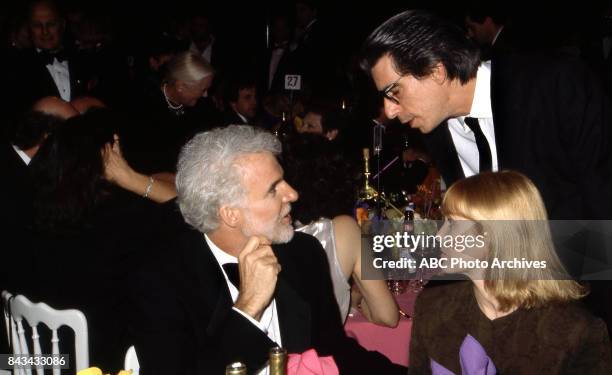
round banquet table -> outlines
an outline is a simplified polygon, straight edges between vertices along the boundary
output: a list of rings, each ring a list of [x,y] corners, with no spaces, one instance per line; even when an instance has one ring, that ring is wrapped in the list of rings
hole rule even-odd
[[[369,350],[374,350],[379,352],[386,356],[394,363],[405,366],[409,365],[409,348],[412,324],[412,320],[401,315],[398,326],[394,328],[390,328],[377,325],[368,321],[359,311],[352,309],[345,323],[344,327],[348,336],[357,340],[360,345]],[[399,307],[410,316],[412,315],[417,293],[413,291],[409,290],[396,297]]]

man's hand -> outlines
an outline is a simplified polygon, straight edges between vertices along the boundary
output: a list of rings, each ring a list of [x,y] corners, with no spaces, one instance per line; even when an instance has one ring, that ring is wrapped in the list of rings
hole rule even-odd
[[[277,276],[281,269],[281,267],[271,248],[270,243],[266,238],[262,237],[253,236],[248,241],[238,258],[239,264],[240,281],[239,296],[234,306],[238,309],[259,321],[265,309],[269,304],[272,298],[275,288],[277,280]]]

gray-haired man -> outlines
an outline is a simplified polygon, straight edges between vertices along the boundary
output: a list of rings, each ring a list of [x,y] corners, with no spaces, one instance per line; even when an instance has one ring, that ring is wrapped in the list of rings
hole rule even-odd
[[[283,178],[283,172],[275,157],[280,153],[280,144],[273,135],[249,126],[234,125],[199,134],[183,148],[178,165],[177,184],[179,206],[186,221],[197,230],[183,233],[171,257],[138,278],[139,326],[136,347],[144,373],[203,374],[221,373],[228,363],[238,361],[246,363],[250,373],[267,373],[265,366],[270,347],[279,345],[296,354],[314,347],[320,355],[332,355],[342,374],[382,373],[387,374],[404,373],[406,369],[391,363],[379,353],[367,351],[345,336],[333,293],[327,259],[318,241],[312,237],[301,233],[294,234],[289,213],[291,205],[299,196]]]

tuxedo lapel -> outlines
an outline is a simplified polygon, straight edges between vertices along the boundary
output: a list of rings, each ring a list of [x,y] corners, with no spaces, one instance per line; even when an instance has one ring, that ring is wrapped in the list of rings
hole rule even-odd
[[[516,80],[515,62],[507,57],[500,56],[493,59],[491,65],[491,104],[492,108],[499,170],[506,168],[513,169],[525,167],[522,161],[522,155],[529,148],[525,148],[531,138],[533,131],[527,124],[531,121],[526,110],[526,103],[522,102],[522,95],[527,92],[521,85],[522,80]]]
[[[36,55],[35,59],[37,63],[36,66],[40,76],[42,80],[37,83],[39,88],[40,93],[39,97],[48,96],[55,96],[60,97],[60,93],[55,82],[51,73],[47,67],[45,62],[34,52]]]
[[[306,351],[312,344],[310,335],[311,329],[311,316],[310,307],[281,276],[279,276],[275,292],[275,297],[282,343],[284,347],[290,352],[299,353]]]
[[[195,272],[197,279],[194,289],[201,296],[200,301],[208,301],[212,307],[211,317],[206,328],[207,333],[211,335],[222,320],[224,320],[233,305],[230,293],[224,277],[218,264],[203,235],[198,233],[197,237],[199,237],[198,242],[200,248],[195,252],[196,258],[193,265],[201,269]]]
[[[276,288],[274,296],[276,300],[277,309],[279,320],[279,325],[283,346],[289,350],[287,351],[300,353],[312,347],[311,336],[311,309],[310,304],[301,297],[296,290],[296,286],[301,290],[307,289],[307,285],[302,286],[300,267],[292,256],[292,252],[301,251],[297,241],[294,240],[292,248],[285,245],[277,245],[273,246],[273,250],[278,260],[282,267],[282,271],[279,274]]]
[[[83,83],[81,81],[78,77],[78,73],[75,65],[74,59],[69,59],[71,60],[67,60],[68,65],[69,77],[71,92],[71,99],[78,97],[82,92],[81,88]]]

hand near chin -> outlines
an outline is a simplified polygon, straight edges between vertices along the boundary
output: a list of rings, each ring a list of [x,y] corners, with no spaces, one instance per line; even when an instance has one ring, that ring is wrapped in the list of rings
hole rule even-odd
[[[271,248],[270,243],[265,237],[257,236],[251,236],[238,257],[240,278],[239,296],[234,306],[255,319],[260,320],[262,314],[271,301],[276,285],[278,273],[281,271],[281,267]]]

